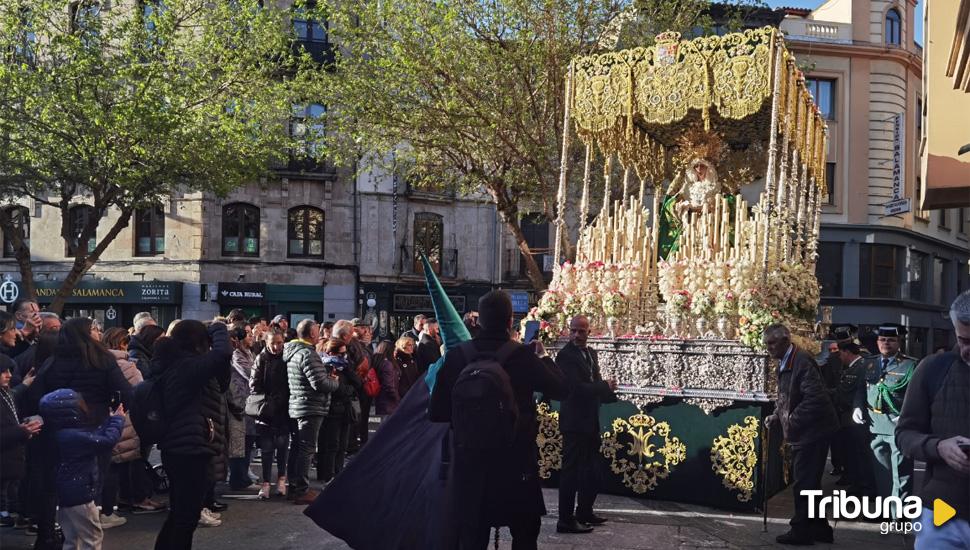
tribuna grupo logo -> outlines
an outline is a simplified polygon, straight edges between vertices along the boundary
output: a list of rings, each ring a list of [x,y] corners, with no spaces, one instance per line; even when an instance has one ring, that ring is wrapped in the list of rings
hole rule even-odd
[[[799,493],[808,499],[808,514],[810,518],[839,519],[856,519],[863,517],[872,520],[882,520],[880,527],[881,534],[896,533],[906,534],[921,531],[923,527],[919,519],[923,510],[922,500],[919,496],[895,497],[859,497],[847,495],[845,491],[833,491],[831,495],[825,497],[823,490],[803,490]],[[942,500],[936,499],[933,506],[934,526],[940,526],[955,515],[955,510]]]

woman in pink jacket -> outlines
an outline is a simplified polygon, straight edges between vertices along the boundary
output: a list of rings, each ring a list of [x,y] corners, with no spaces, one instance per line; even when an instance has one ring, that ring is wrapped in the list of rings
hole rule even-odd
[[[112,514],[114,504],[118,502],[119,488],[123,503],[129,506],[134,514],[150,513],[163,511],[166,507],[150,499],[153,487],[148,472],[147,456],[142,456],[141,444],[129,417],[126,415],[122,436],[113,449],[111,471],[105,480],[102,498],[103,521],[107,517],[108,523],[102,522],[102,528],[108,528],[123,524],[125,519]],[[127,350],[129,339],[129,333],[120,327],[114,327],[105,331],[102,341],[115,358],[119,367],[126,379],[132,387],[143,381],[143,375],[134,362],[130,360]]]

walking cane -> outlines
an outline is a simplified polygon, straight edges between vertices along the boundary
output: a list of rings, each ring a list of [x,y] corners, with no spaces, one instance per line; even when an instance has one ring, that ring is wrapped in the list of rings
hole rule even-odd
[[[761,472],[760,481],[762,497],[763,521],[763,532],[767,534],[768,528],[768,516],[767,503],[768,499],[767,490],[768,486],[767,482],[768,460],[770,456],[769,448],[771,433],[771,426],[767,423],[762,432],[762,449]]]

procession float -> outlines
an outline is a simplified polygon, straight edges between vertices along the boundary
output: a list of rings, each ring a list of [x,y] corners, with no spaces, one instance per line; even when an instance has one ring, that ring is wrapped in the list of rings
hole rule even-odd
[[[571,62],[566,85],[565,123],[552,282],[526,320],[539,320],[542,339],[563,344],[569,318],[580,313],[590,318],[593,331],[589,346],[597,350],[602,377],[617,379],[619,402],[601,407],[601,476],[604,491],[738,509],[762,509],[767,497],[784,485],[781,433],[767,433],[762,425],[775,397],[773,362],[762,349],[761,332],[769,323],[786,323],[800,347],[813,351],[819,293],[815,270],[821,206],[825,196],[826,126],[778,30],[767,28],[682,41],[676,32],[658,35],[654,46],[579,57]],[[561,464],[561,436],[558,431],[558,402],[540,403],[540,474],[554,483]],[[570,191],[567,157],[575,137],[586,150],[576,239],[567,241],[566,198]],[[592,187],[603,190],[602,207],[591,215]]]

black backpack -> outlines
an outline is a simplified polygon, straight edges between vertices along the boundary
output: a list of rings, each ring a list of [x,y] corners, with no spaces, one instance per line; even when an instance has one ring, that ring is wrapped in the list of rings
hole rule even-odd
[[[508,448],[513,441],[519,414],[509,376],[502,366],[517,347],[516,343],[509,341],[494,352],[479,352],[471,341],[461,345],[462,354],[469,362],[462,370],[452,390],[452,424],[456,449],[493,450]]]
[[[152,445],[160,443],[169,428],[165,416],[163,395],[164,377],[168,372],[164,372],[156,376],[138,383],[133,390],[133,400],[129,416],[133,426],[142,444]]]

